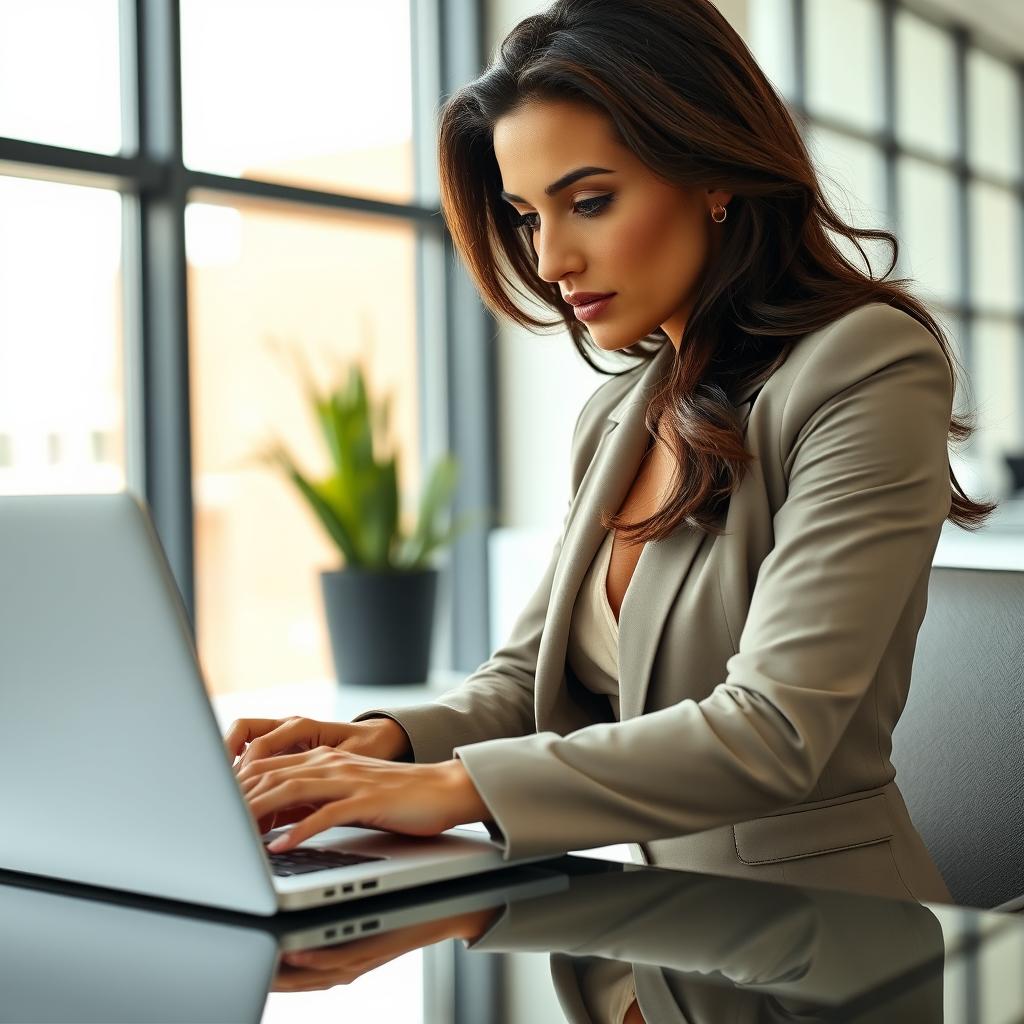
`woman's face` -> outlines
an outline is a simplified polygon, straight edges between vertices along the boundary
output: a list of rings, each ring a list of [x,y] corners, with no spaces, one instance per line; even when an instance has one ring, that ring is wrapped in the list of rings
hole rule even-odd
[[[524,218],[531,232],[540,278],[559,285],[563,298],[580,293],[615,294],[592,318],[584,320],[594,341],[605,351],[628,347],[661,326],[678,351],[684,327],[705,270],[718,251],[721,229],[710,217],[712,206],[728,204],[732,193],[665,183],[614,137],[608,116],[589,106],[568,101],[532,101],[497,121],[492,138],[506,199]],[[599,169],[547,195],[546,188],[579,168]]]

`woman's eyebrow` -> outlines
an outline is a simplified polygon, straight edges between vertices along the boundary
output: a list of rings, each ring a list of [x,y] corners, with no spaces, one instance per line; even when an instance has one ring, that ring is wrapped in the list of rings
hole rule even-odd
[[[584,166],[567,173],[545,188],[546,195],[551,196],[582,178],[596,174],[615,173],[614,170],[591,166]],[[517,195],[503,191],[499,194],[504,200],[525,203],[528,201]]]

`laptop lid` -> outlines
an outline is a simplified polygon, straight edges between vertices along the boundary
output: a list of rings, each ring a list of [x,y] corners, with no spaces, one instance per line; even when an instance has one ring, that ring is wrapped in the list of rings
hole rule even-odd
[[[0,868],[259,914],[274,914],[278,901],[256,828],[237,785],[204,686],[183,603],[145,505],[128,492],[100,495],[12,496],[0,498],[0,785]]]

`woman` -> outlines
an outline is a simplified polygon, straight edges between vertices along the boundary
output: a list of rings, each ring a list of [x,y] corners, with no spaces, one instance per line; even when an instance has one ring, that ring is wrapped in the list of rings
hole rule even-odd
[[[465,683],[428,706],[368,711],[351,723],[246,720],[234,723],[226,742],[255,817],[267,827],[295,821],[282,850],[329,826],[354,824],[422,835],[482,819],[511,856],[629,843],[650,864],[951,903],[948,890],[912,824],[894,781],[889,738],[906,700],[916,637],[924,615],[930,565],[944,519],[975,529],[996,506],[969,500],[950,470],[947,443],[969,437],[970,426],[951,415],[958,368],[941,327],[892,272],[898,241],[886,231],[849,228],[828,205],[794,121],[740,38],[708,0],[561,0],[513,28],[484,74],[448,99],[439,124],[442,206],[456,244],[488,307],[524,326],[566,326],[579,353],[622,351],[640,362],[599,386],[580,414],[572,441],[572,498],[550,565],[506,642]],[[833,237],[858,248],[863,238],[891,243],[894,261],[881,279],[845,256]],[[548,321],[516,306],[516,291],[558,314]]]

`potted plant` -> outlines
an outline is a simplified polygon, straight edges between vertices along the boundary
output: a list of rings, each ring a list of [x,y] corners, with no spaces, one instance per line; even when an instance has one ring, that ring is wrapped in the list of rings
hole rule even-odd
[[[256,461],[280,471],[292,483],[343,557],[343,568],[319,573],[335,670],[340,684],[363,685],[408,684],[425,682],[429,671],[438,571],[428,561],[434,553],[452,542],[470,522],[471,514],[450,526],[444,522],[457,481],[458,462],[448,453],[436,461],[422,494],[415,528],[404,536],[399,521],[398,455],[384,453],[389,421],[390,395],[374,408],[369,399],[361,365],[350,363],[346,379],[321,392],[307,364],[293,351],[308,403],[330,452],[332,469],[323,479],[314,479],[302,471],[289,451],[276,439],[255,456]]]

